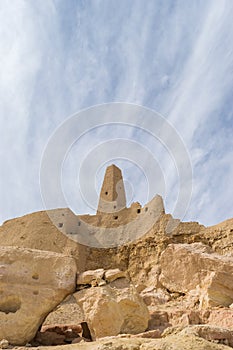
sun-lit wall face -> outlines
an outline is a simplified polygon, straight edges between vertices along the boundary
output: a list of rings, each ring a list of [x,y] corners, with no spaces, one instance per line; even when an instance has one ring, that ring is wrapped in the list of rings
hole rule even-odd
[[[99,198],[98,211],[99,213],[103,212],[104,213],[113,213],[123,209],[126,207],[126,198],[124,184],[122,176],[121,170],[113,164],[113,165],[107,167]]]
[[[112,210],[113,203],[117,204],[117,197],[114,188],[119,182],[123,183],[122,173],[120,169],[114,165],[107,167],[103,182],[102,189],[99,198],[100,206],[102,203],[102,196],[108,196],[116,200],[107,201],[109,207],[105,206],[105,211],[97,209],[96,215],[75,215],[70,208],[48,210],[47,213],[51,221],[56,228],[72,240],[78,243],[94,248],[107,248],[119,246],[132,242],[143,236],[151,230],[161,220],[166,216],[162,197],[157,195],[143,207],[139,202],[132,203],[130,207],[126,207],[125,193],[123,188],[124,206]],[[178,226],[180,221],[173,219],[171,215],[168,215],[166,234],[170,235]]]

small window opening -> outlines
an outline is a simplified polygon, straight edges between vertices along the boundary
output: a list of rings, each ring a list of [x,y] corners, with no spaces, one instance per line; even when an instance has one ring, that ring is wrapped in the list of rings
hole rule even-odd
[[[117,220],[118,218],[118,216],[114,216],[114,219]]]
[[[148,211],[148,207],[146,207],[145,209],[146,213]]]
[[[63,227],[63,223],[59,223],[58,226],[58,227],[62,228],[60,227]]]
[[[108,192],[106,190],[105,195],[108,195]]]
[[[79,226],[81,226],[81,222],[79,220],[78,225]]]
[[[141,211],[141,209],[137,209],[137,213],[140,213]]]
[[[39,277],[38,273],[34,273],[32,276],[32,279],[37,280],[39,279]]]

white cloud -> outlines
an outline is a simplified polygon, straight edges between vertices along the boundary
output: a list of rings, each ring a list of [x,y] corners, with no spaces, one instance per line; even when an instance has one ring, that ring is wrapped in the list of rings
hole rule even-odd
[[[35,171],[38,167],[33,158],[33,154],[31,154],[31,143],[34,143],[34,139],[33,131],[30,127],[33,119],[32,109],[32,105],[36,103],[36,96],[34,96],[34,91],[38,76],[40,72],[42,59],[44,54],[43,50],[44,46],[41,43],[46,37],[44,29],[37,17],[38,14],[35,9],[32,2],[22,1],[17,1],[11,2],[5,1],[1,1],[0,6],[0,77],[0,102],[1,148],[0,154],[1,174],[1,195],[0,216],[2,220],[12,216],[22,214],[33,209],[39,205],[35,203],[34,197],[38,183],[35,178]],[[47,8],[49,9],[51,3],[47,2]]]
[[[207,225],[232,216],[232,187],[233,169],[231,165],[232,145],[227,129],[232,129],[232,102],[229,97],[233,86],[233,26],[232,22],[233,6],[231,1],[218,0],[189,2],[185,1],[129,1],[124,2],[106,1],[91,2],[31,1],[15,0],[14,2],[0,1],[0,123],[2,132],[0,154],[1,167],[0,208],[0,221],[35,210],[42,209],[39,188],[39,173],[40,161],[46,141],[52,132],[66,117],[82,108],[99,103],[114,101],[122,101],[143,104],[167,116],[184,140],[193,162],[194,178],[193,200],[186,218],[200,220]],[[166,204],[169,211],[173,206],[177,192],[174,187],[177,182],[174,164],[158,143],[134,130],[127,130],[127,137],[141,142],[149,147],[159,161],[164,174],[168,192]],[[80,142],[79,152],[87,151],[96,143],[109,137],[100,132],[85,137],[85,145]],[[134,176],[133,167],[128,177],[136,182],[144,177]],[[115,129],[114,137],[121,133],[120,129]]]

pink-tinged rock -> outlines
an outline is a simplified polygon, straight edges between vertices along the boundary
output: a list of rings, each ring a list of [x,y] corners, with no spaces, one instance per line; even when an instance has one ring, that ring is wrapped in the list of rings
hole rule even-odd
[[[153,287],[147,287],[149,288],[145,288],[140,294],[143,299],[143,300],[147,306],[152,306],[157,305],[164,304],[170,300],[171,298],[168,292],[167,293],[164,289],[158,288],[160,289],[157,289]]]
[[[217,342],[215,341],[221,342],[226,345],[229,345],[231,348],[233,345],[233,332],[229,330],[209,325],[194,325],[196,326],[191,326],[187,327],[179,333],[182,335],[186,335],[190,336],[191,335],[195,335],[207,340],[210,341]]]
[[[216,326],[233,330],[233,311],[232,309],[224,308],[222,309],[214,309],[210,310],[210,315],[208,319],[208,324],[210,324]]]

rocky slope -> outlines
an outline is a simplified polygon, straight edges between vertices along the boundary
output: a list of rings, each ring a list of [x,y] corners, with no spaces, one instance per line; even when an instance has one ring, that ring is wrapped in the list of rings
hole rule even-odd
[[[65,344],[75,340],[81,343],[66,345],[65,349],[141,349],[231,349],[233,345],[233,218],[217,225],[207,228],[194,222],[188,223],[180,223],[171,233],[167,233],[167,225],[172,219],[170,215],[164,213],[151,229],[139,239],[120,247],[105,249],[90,248],[72,241],[59,231],[51,222],[46,212],[38,212],[5,222],[0,228],[0,247],[2,252],[7,249],[13,252],[13,248],[2,248],[8,246],[22,248],[23,254],[18,250],[18,261],[28,248],[42,251],[47,258],[53,253],[61,254],[63,259],[72,259],[76,271],[71,273],[77,280],[46,312],[41,314],[38,325],[48,312],[42,329],[37,336],[38,344]],[[79,325],[82,321],[87,321],[92,337],[98,339],[91,343],[85,341],[84,337],[78,335],[68,338],[65,334],[64,326]],[[0,300],[0,321],[9,322],[10,318],[16,317],[18,311],[6,313]],[[6,292],[6,282],[1,278],[3,274],[0,268],[0,290],[2,297]],[[53,277],[46,285],[52,289],[59,282]],[[39,284],[37,290],[43,290],[44,281],[32,279],[33,283]],[[50,267],[42,264],[38,267],[43,275]],[[11,276],[16,286],[17,265],[16,264]],[[43,327],[56,325],[57,328],[47,330]],[[5,257],[5,252],[0,263],[2,269]],[[118,333],[131,333],[131,335],[119,336]],[[7,338],[7,332],[5,331],[0,337]],[[29,280],[25,280],[28,285],[32,285]],[[62,271],[62,266],[55,265]],[[43,349],[50,348],[43,345]],[[21,283],[18,279],[17,286]],[[28,309],[30,304],[28,297]],[[5,328],[1,325],[1,331]],[[116,276],[111,280],[112,275]],[[12,342],[17,344],[17,340]]]
[[[66,254],[72,256],[76,260],[79,272],[101,268],[119,268],[124,271],[128,271],[132,280],[137,284],[141,284],[150,285],[150,275],[152,275],[154,285],[154,278],[158,266],[160,254],[169,244],[201,242],[213,248],[213,250],[220,254],[233,254],[233,219],[228,220],[215,226],[205,228],[196,222],[181,222],[171,234],[166,233],[167,224],[171,218],[171,215],[167,214],[162,215],[149,232],[145,234],[139,239],[123,246],[107,249],[105,249],[103,255],[103,249],[91,248],[78,244],[64,235],[53,225],[45,211],[41,211],[5,222],[0,228],[0,238],[1,246],[9,245],[56,252]]]

